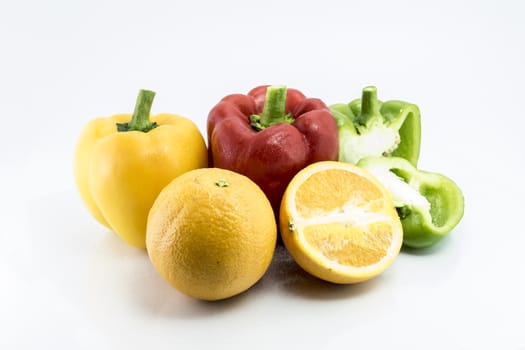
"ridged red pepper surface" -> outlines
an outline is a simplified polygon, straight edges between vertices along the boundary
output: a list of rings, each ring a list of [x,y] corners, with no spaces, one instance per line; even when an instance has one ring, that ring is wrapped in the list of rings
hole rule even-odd
[[[228,169],[246,175],[262,188],[277,214],[283,193],[293,176],[305,166],[318,161],[338,159],[338,129],[330,110],[319,98],[308,98],[295,88],[260,86],[253,89],[247,94],[233,94],[225,97],[208,113],[207,130],[210,166]]]

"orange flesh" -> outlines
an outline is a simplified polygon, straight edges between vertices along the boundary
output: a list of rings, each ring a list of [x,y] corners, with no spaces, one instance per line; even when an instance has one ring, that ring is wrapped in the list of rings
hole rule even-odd
[[[386,222],[377,222],[362,226],[352,226],[341,223],[335,223],[316,225],[305,227],[304,236],[309,244],[324,255],[325,257],[342,265],[358,267],[367,266],[377,263],[386,255],[387,251],[391,244],[392,236],[392,227]]]
[[[395,230],[389,216],[392,214],[389,209],[389,203],[377,185],[361,175],[344,170],[336,169],[332,169],[313,174],[298,187],[295,200],[298,214],[305,220],[304,237],[310,246],[318,251],[328,259],[341,265],[357,267],[369,266],[377,263],[386,256],[393,239],[392,235]]]
[[[361,176],[345,170],[331,169],[328,177],[327,171],[313,174],[298,187],[295,201],[299,215],[306,219],[318,216],[342,208],[345,204],[360,207],[367,207],[372,211],[377,211],[383,207],[384,203],[377,203],[377,199],[382,199],[382,194],[378,188],[367,179]],[[376,208],[370,207],[370,203],[375,204]],[[326,197],[330,197],[328,201]]]

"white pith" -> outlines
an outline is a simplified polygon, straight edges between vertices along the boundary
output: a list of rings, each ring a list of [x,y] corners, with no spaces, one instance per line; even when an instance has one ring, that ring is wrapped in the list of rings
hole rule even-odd
[[[381,123],[375,123],[360,135],[347,135],[349,136],[340,135],[341,144],[340,161],[356,164],[362,158],[373,156],[383,156],[391,153],[396,149],[400,142],[400,138],[399,131],[389,127]]]
[[[387,169],[382,167],[376,167],[370,166],[366,168],[369,171],[380,180],[380,181],[387,189],[390,193],[395,207],[400,207],[408,205],[419,207],[429,212],[431,207],[430,202],[422,195],[418,191],[416,182],[411,184],[406,182],[401,178]]]

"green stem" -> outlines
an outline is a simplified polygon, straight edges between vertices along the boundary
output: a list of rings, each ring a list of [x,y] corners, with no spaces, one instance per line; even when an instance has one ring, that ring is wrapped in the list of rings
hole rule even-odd
[[[134,112],[130,121],[126,123],[117,123],[117,130],[122,132],[125,131],[136,131],[147,132],[154,128],[158,126],[156,122],[152,122],[150,119],[150,113],[153,100],[155,96],[155,92],[148,90],[140,89],[136,102]]]
[[[361,111],[360,115],[356,118],[358,123],[362,125],[366,125],[369,120],[374,117],[380,114],[380,103],[377,97],[377,90],[375,86],[366,87],[362,90],[361,107]]]
[[[286,98],[287,90],[285,86],[271,86],[267,88],[264,106],[261,114],[257,115],[250,115],[251,126],[258,131],[262,130],[272,125],[280,123],[293,123],[294,119],[290,113],[285,113],[286,105]]]

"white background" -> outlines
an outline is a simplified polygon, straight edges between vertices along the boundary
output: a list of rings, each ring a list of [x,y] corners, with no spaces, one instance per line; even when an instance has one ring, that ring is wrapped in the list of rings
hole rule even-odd
[[[524,120],[525,6],[522,1],[317,1],[109,1],[2,1],[0,23],[1,194],[0,199],[0,349],[88,349],[306,348],[380,349],[525,349],[525,265],[524,258],[525,161]],[[331,104],[357,98],[365,85],[377,85],[380,99],[403,99],[419,104],[422,114],[422,143],[420,168],[444,173],[459,184],[465,195],[465,217],[445,241],[428,250],[403,251],[389,270],[370,282],[352,286],[329,285],[304,274],[280,248],[266,276],[245,294],[214,304],[190,299],[167,285],[153,269],[145,252],[125,245],[91,218],[81,203],[73,183],[72,164],[74,145],[82,128],[91,118],[131,111],[140,87],[157,91],[152,113],[171,112],[194,119],[204,135],[207,112],[225,94],[247,91],[258,84],[284,84]]]

